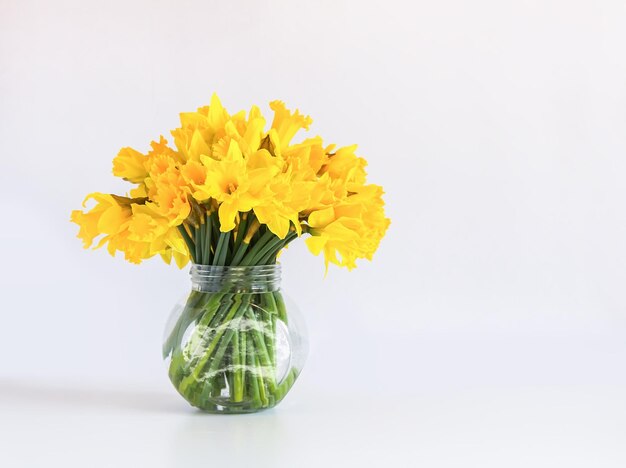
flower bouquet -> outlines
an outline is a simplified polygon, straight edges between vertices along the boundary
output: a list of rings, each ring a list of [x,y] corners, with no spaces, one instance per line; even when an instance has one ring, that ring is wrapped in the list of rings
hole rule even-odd
[[[287,304],[280,289],[280,266],[276,259],[293,240],[306,235],[305,242],[314,255],[323,253],[327,270],[329,263],[353,269],[358,258],[371,259],[390,223],[383,212],[382,187],[366,183],[365,160],[355,154],[356,146],[336,148],[315,137],[292,143],[297,132],[310,126],[311,118],[288,110],[280,100],[269,103],[274,115],[270,130],[258,107],[230,115],[215,94],[210,105],[180,116],[181,126],[172,131],[173,145],[161,136],[146,154],[124,147],[113,160],[113,174],[135,185],[126,196],[92,192],[82,205],[91,204],[90,209],[73,211],[70,219],[81,227],[78,235],[86,248],[106,246],[112,256],[119,250],[134,264],[159,254],[168,265],[173,260],[181,269],[191,261],[192,290],[184,302],[174,309],[165,334],[163,354],[168,363],[169,377],[178,392],[192,405],[211,412],[250,412],[272,407],[282,399],[293,384],[304,364],[306,345],[303,326],[295,308]]]

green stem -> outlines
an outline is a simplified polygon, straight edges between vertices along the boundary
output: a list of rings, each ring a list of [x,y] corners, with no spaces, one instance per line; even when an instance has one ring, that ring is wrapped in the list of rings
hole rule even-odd
[[[257,265],[252,261],[261,249],[276,236],[270,231],[268,229],[259,240],[255,242],[251,250],[248,252],[240,263],[243,266]]]
[[[275,338],[272,325],[273,317],[275,317],[275,311],[266,309],[261,312],[263,316],[262,331],[267,351],[269,356],[272,369],[276,369],[276,359],[274,346],[275,342]]]
[[[268,231],[266,227],[262,225],[259,228],[253,235],[251,239],[250,244],[254,245],[259,241],[263,234],[264,234]]]
[[[239,347],[240,354],[239,359],[241,366],[241,384],[242,392],[245,392],[246,386],[246,376],[247,356],[246,352],[247,341],[246,339],[247,333],[245,329],[241,329],[239,333],[240,342]]]
[[[246,340],[248,344],[249,350],[246,361],[247,363],[247,370],[249,374],[249,383],[252,400],[252,406],[259,409],[263,404],[260,396],[259,381],[257,371],[257,366],[255,356],[255,352],[253,340],[250,332],[245,332],[250,334],[249,338]],[[262,379],[261,384],[262,386]]]
[[[232,398],[234,402],[241,402],[243,399],[243,390],[242,377],[243,373],[241,360],[240,349],[239,333],[236,329],[232,338],[232,357],[233,361],[232,365],[233,381],[233,386],[232,390],[233,398]]]
[[[197,317],[201,309],[194,307],[203,299],[203,294],[197,291],[192,290],[187,300],[184,308],[179,318],[173,328],[169,336],[166,340],[163,346],[163,357],[167,356],[173,349],[180,345],[180,341],[177,340],[181,330],[185,330]]]
[[[220,344],[214,356],[210,356],[209,350],[215,348],[211,342],[204,357],[211,357],[212,360],[207,373],[209,376],[214,374],[221,366],[224,367],[222,361],[231,341],[233,338],[236,331],[238,330],[241,319],[245,313],[249,306],[249,295],[236,294],[235,297],[235,304],[232,308],[236,311],[229,320],[228,316],[224,321],[222,326],[225,330],[222,338],[216,336],[213,341],[215,342],[220,340]]]
[[[266,347],[263,335],[260,329],[260,325],[254,313],[249,308],[247,315],[251,322],[252,326],[252,335],[255,347],[257,351],[255,355],[264,369],[268,370],[266,378],[267,378],[267,382],[268,390],[272,393],[275,389],[275,383],[274,378],[275,370],[271,362],[268,351]]]
[[[246,242],[242,242],[242,244],[238,247],[234,256],[232,260],[231,261],[231,266],[237,266],[242,259],[248,248],[250,244]]]
[[[245,236],[246,230],[249,223],[249,219],[252,215],[248,213],[242,213],[240,217],[239,223],[234,241],[233,252],[237,252]]]
[[[230,236],[230,232],[222,232],[219,237],[213,261],[213,266],[224,266],[226,258],[228,247],[228,241]]]
[[[170,377],[176,386],[188,371],[190,362],[187,361],[185,356],[193,356],[193,352],[197,352],[199,346],[202,338],[197,336],[200,330],[206,330],[209,322],[212,317],[219,308],[220,302],[215,298],[199,292],[201,298],[194,306],[189,308],[194,314],[194,321],[201,318],[195,326],[192,334],[185,347],[188,350],[192,350],[192,352],[184,353],[180,346],[182,342],[183,336],[186,331],[186,327],[179,327],[176,337],[176,340],[172,354],[170,366]]]
[[[213,358],[208,374],[209,379],[213,375],[219,365],[234,331],[234,327],[231,325],[231,321],[241,316],[247,308],[248,303],[244,307],[240,307],[242,303],[243,295],[237,293],[234,297],[233,304],[222,322],[222,326],[216,328],[215,335],[207,347],[203,350],[203,354],[191,371],[190,375],[184,378],[181,382],[179,388],[181,392],[186,393],[187,390],[193,383],[198,381],[203,370],[209,359]],[[224,340],[221,338],[226,335]],[[212,355],[216,352],[215,356]]]
[[[187,232],[184,226],[182,224],[178,226],[178,229],[182,236],[188,249],[193,262],[196,263],[195,248],[193,240],[191,238]]]
[[[275,263],[275,259],[278,253],[287,245],[293,240],[297,237],[297,233],[291,231],[285,238],[279,242],[275,243],[275,246],[271,249],[267,251],[266,255],[258,258],[256,264],[263,265],[268,264]],[[259,256],[261,255],[259,252]]]
[[[278,313],[278,318],[286,325],[288,324],[288,320],[287,315],[286,308],[282,294],[280,291],[273,291],[272,294],[273,298],[276,302],[276,309]]]
[[[204,249],[204,262],[203,264],[207,265],[211,265],[211,238],[212,236],[211,215],[207,213],[203,237],[204,241],[203,245]]]
[[[194,329],[186,345],[186,350],[185,355],[189,357],[188,361],[184,365],[184,374],[188,374],[200,355],[206,343],[216,332],[217,327],[215,323],[220,324],[223,317],[231,303],[232,295],[223,294],[207,294],[202,294],[208,298],[203,306],[203,314]]]
[[[276,403],[283,399],[286,394],[293,384],[298,375],[297,369],[292,368],[288,373],[281,383],[277,387],[274,393],[275,401]]]
[[[219,217],[217,213],[214,214],[216,215],[209,217],[211,218],[212,236],[216,239],[214,240],[219,240],[219,239],[221,232],[220,233]],[[214,246],[213,251],[215,255],[216,250],[216,246]]]
[[[257,371],[256,381],[258,382],[259,394],[262,406],[269,406],[269,399],[267,398],[266,389],[264,382],[264,373],[262,365],[260,364],[259,355],[255,353],[254,358],[254,365]]]
[[[202,238],[202,224],[199,225],[199,226],[195,228],[195,254],[197,262],[198,261],[201,265],[203,261],[202,246],[203,241]]]
[[[278,247],[282,242],[282,240],[276,237],[277,238],[273,239],[257,251],[254,256],[249,259],[248,263],[242,262],[242,264],[250,266],[255,265],[262,265],[261,260],[265,258],[269,252],[270,253]]]
[[[277,305],[272,292],[263,293],[264,303],[263,311],[265,320],[264,327],[264,334],[266,347],[271,361],[272,367],[275,371],[276,367],[276,358],[275,343],[276,331]]]

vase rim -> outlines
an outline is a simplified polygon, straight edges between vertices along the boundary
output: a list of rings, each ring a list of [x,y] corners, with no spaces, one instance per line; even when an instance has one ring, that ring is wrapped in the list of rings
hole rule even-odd
[[[193,289],[202,292],[224,292],[251,293],[276,291],[280,288],[281,270],[280,263],[270,265],[234,266],[229,265],[221,266],[194,264],[191,266],[190,273]]]

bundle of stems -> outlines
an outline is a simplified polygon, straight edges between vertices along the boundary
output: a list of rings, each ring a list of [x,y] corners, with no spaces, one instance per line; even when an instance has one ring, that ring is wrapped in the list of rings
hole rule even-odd
[[[279,252],[297,237],[295,229],[291,229],[285,238],[281,239],[269,230],[265,224],[260,224],[253,212],[240,213],[236,228],[232,231],[226,232],[220,232],[218,212],[212,212],[202,205],[194,205],[193,215],[178,227],[189,250],[192,261],[196,264],[219,266],[249,266],[275,264]]]
[[[176,389],[194,406],[209,411],[247,412],[274,406],[283,398],[297,377],[297,369],[290,369],[278,376],[276,345],[277,327],[289,325],[283,298],[279,290],[254,292],[250,289],[233,287],[226,277],[221,290],[208,292],[196,289],[191,292],[179,317],[164,345],[163,356],[170,357],[169,376]],[[230,232],[220,232],[218,214],[204,209],[195,218],[195,226],[185,222],[179,229],[185,240],[195,264],[219,266],[254,266],[275,264],[278,253],[298,235],[290,231],[284,239],[280,239],[257,220],[252,212],[241,214],[237,228]]]

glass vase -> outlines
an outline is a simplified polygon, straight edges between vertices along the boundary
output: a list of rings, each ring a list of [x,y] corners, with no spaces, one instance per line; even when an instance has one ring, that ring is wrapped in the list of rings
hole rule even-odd
[[[308,351],[304,322],[298,310],[290,301],[286,301],[280,288],[280,264],[255,266],[219,266],[193,265],[191,269],[192,289],[185,301],[175,307],[166,328],[163,349],[170,379],[177,391],[193,406],[205,411],[219,413],[250,413],[273,407],[283,399],[296,380],[303,366]]]

